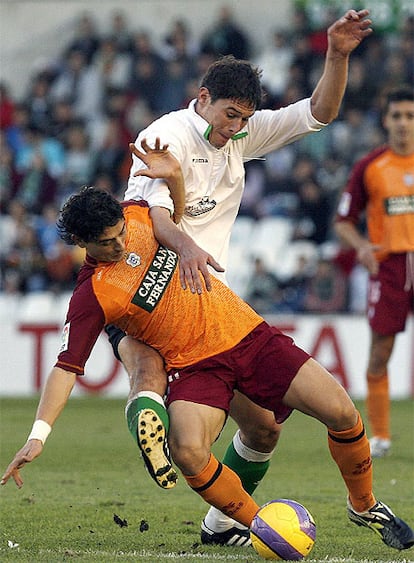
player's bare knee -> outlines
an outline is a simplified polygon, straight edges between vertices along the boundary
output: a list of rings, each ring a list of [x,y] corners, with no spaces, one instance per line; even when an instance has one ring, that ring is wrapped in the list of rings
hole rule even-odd
[[[262,452],[272,452],[275,448],[279,439],[282,427],[275,422],[264,425],[260,425],[256,427],[250,426],[246,428],[240,428],[240,438],[244,445],[254,450]]]
[[[192,475],[196,475],[202,471],[208,462],[210,454],[202,445],[197,445],[193,443],[186,443],[181,440],[176,441],[173,437],[169,437],[169,446],[171,455],[174,462],[184,475],[190,476]]]
[[[356,409],[351,400],[347,401],[343,401],[339,402],[335,405],[333,405],[332,412],[333,415],[331,421],[328,426],[333,430],[338,431],[343,431],[348,430],[355,426],[357,422],[358,418],[358,413]]]

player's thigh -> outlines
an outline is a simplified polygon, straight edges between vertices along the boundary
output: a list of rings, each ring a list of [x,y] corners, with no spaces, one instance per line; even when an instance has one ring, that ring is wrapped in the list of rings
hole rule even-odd
[[[328,371],[311,357],[298,371],[283,399],[284,403],[290,407],[316,418],[332,429],[339,431],[350,428],[356,423],[357,417],[355,406],[345,390]]]
[[[240,430],[243,444],[250,448],[258,451],[269,452],[273,450],[279,437],[282,427],[281,425],[276,423],[274,413],[257,405],[244,395],[236,390],[230,405],[230,415],[237,424]]]
[[[171,453],[175,462],[185,475],[194,475],[201,471],[208,462],[212,443],[216,440],[222,429],[227,416],[223,410],[205,405],[181,400],[171,402],[168,411],[170,419],[169,442]]]
[[[145,344],[129,336],[127,336],[120,341],[118,347],[118,351],[129,377],[131,389],[137,392],[141,390],[153,391],[163,395],[167,385],[167,377],[164,366],[164,360],[156,350]]]

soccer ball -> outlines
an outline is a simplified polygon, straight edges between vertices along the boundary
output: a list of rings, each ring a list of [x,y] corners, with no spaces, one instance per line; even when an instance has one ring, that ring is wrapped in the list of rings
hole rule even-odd
[[[258,510],[252,522],[250,532],[252,544],[256,552],[265,559],[288,560],[301,560],[309,554],[313,547],[316,535],[316,527],[313,518],[306,508],[296,501],[285,499],[277,499],[267,503]]]

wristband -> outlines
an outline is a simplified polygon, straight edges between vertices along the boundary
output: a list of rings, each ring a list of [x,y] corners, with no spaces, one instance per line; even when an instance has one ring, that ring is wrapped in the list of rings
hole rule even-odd
[[[31,432],[27,440],[35,439],[41,441],[43,445],[46,440],[52,429],[50,425],[46,422],[42,420],[36,420],[33,425]]]

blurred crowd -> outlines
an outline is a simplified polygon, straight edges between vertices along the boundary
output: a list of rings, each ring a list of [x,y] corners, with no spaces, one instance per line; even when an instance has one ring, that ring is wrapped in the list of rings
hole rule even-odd
[[[163,113],[185,107],[196,95],[200,79],[210,63],[223,54],[250,59],[262,69],[265,95],[262,106],[275,109],[310,95],[321,73],[327,41],[326,29],[313,29],[303,9],[295,9],[288,29],[276,29],[260,53],[253,50],[252,31],[237,24],[230,10],[224,6],[217,14],[216,23],[200,37],[196,37],[189,23],[182,19],[172,21],[168,31],[161,41],[155,41],[150,28],[130,28],[127,14],[121,11],[112,13],[105,32],[101,31],[91,13],[80,13],[70,41],[58,48],[54,58],[41,68],[34,68],[24,95],[17,99],[6,80],[0,83],[0,205],[1,267],[0,290],[5,293],[18,294],[49,290],[56,292],[71,290],[83,255],[60,241],[55,224],[62,202],[83,185],[96,185],[122,198],[127,182],[131,160],[128,145],[146,125]],[[352,54],[347,90],[338,119],[323,131],[272,153],[264,159],[246,163],[246,187],[240,213],[257,221],[268,216],[289,217],[294,226],[292,240],[310,240],[318,249],[334,240],[331,223],[338,195],[354,161],[385,140],[381,126],[381,100],[386,89],[403,83],[414,84],[412,57],[414,50],[414,16],[406,18],[395,33],[375,33]],[[282,291],[284,303],[292,295],[300,295],[287,311],[352,311],[349,287],[350,260],[328,259],[321,252],[321,259],[307,270],[306,292],[293,280],[277,280],[277,272],[266,272],[266,265],[251,261],[252,277],[247,297],[264,313],[277,302]],[[321,293],[340,289],[341,296],[330,299],[330,308],[308,294],[318,286]],[[260,282],[268,273],[275,283],[266,281],[262,301],[254,303],[255,295],[261,292]]]

